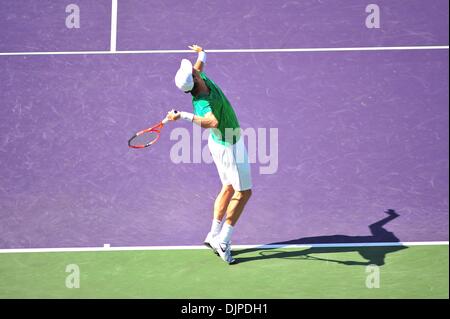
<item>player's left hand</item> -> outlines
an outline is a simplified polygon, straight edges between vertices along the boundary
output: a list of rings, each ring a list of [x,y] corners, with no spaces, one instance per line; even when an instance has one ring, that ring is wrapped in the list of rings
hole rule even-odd
[[[179,119],[180,117],[180,112],[174,111],[176,110],[171,110],[171,111],[167,113],[167,119],[171,121],[175,121]]]
[[[195,44],[192,45],[188,47],[190,48],[190,49],[198,53],[204,50],[203,49],[203,48]]]

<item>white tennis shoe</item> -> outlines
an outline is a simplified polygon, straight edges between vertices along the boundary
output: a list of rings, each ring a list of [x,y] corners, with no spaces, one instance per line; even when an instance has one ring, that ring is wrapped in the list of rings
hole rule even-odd
[[[204,245],[211,249],[216,255],[219,255],[217,251],[212,247],[211,242],[213,240],[213,236],[211,232],[209,232],[206,237],[204,241]]]
[[[222,259],[223,260],[229,264],[231,264],[235,263],[235,259],[232,257],[231,252],[231,242],[229,243],[223,243],[219,242],[218,237],[214,237],[210,242],[211,247],[215,250],[215,251]]]

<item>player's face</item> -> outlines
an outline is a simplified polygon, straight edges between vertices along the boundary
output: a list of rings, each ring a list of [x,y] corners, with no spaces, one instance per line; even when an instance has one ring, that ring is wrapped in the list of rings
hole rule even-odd
[[[189,91],[185,91],[186,94],[189,93],[195,92],[197,85],[198,81],[198,77],[197,70],[196,71],[193,67],[192,71],[192,75],[194,84],[193,88]]]
[[[198,80],[198,71],[193,68],[192,70],[192,74],[194,82],[195,84]]]

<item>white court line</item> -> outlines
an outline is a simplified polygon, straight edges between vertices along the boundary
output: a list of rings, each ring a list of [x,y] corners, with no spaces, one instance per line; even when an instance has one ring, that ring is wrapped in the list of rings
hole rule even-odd
[[[149,250],[147,251],[156,250],[195,250],[210,249],[203,245],[169,246],[141,246],[119,247],[115,247],[107,246],[110,244],[106,244],[102,247],[86,247],[64,248],[32,248],[10,249],[0,249],[0,253],[28,253],[51,252],[76,252],[99,251],[136,251]],[[403,246],[424,246],[449,245],[449,241],[428,241],[424,242],[389,242],[367,243],[340,243],[318,244],[307,244],[293,245],[289,244],[285,245],[281,244],[275,245],[232,245],[232,249],[249,249],[254,248],[261,249],[284,248],[334,248],[357,247],[380,247]]]
[[[117,34],[117,14],[118,0],[112,0],[112,4],[111,23],[111,32],[110,51],[112,52],[116,52]]]
[[[301,52],[340,52],[363,51],[398,51],[421,50],[449,50],[449,45],[442,45],[440,46],[403,46],[381,47],[358,47],[336,48],[301,48],[271,49],[209,49],[204,51],[210,53],[278,53]],[[134,50],[112,51],[112,43],[113,35],[111,35],[111,51],[75,51],[57,52],[59,51],[49,52],[0,52],[0,56],[23,56],[46,55],[100,55],[123,54],[167,54],[190,53],[194,52],[190,50]],[[115,42],[114,44],[114,50],[115,48]],[[114,35],[115,40],[116,35]]]

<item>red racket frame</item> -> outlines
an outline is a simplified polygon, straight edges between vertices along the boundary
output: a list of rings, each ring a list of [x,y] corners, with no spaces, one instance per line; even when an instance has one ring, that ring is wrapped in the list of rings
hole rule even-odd
[[[128,140],[128,146],[131,148],[139,149],[148,147],[152,145],[158,141],[160,137],[160,132],[164,125],[163,121],[161,121],[161,122],[150,128],[143,130],[140,131]],[[140,145],[131,145],[132,140],[137,137],[145,133],[150,133],[148,132],[152,132],[157,133],[157,137],[150,142],[146,144]]]

